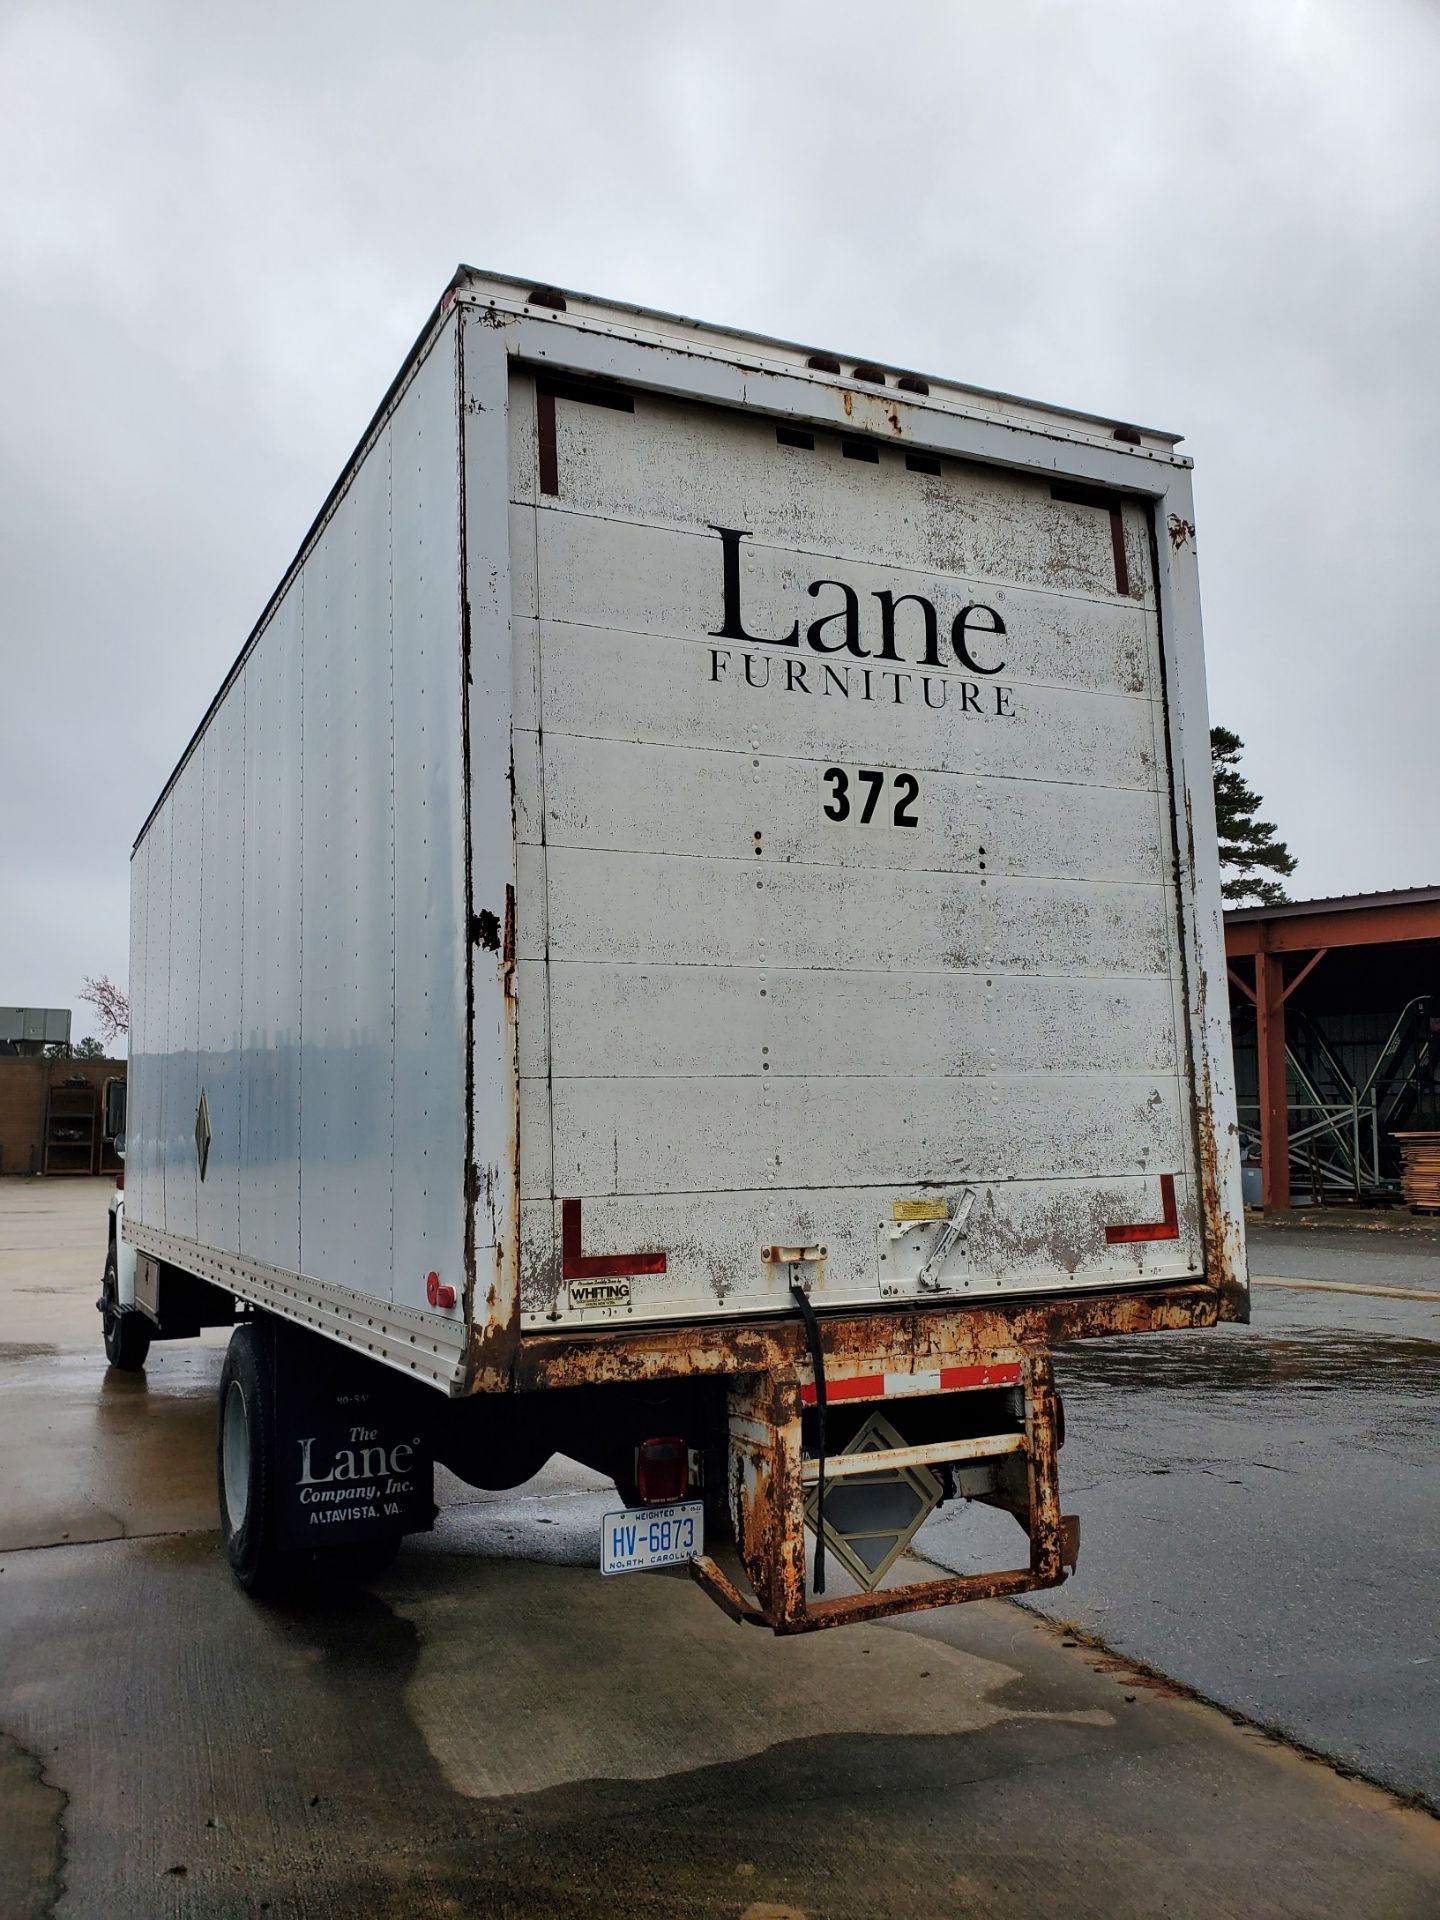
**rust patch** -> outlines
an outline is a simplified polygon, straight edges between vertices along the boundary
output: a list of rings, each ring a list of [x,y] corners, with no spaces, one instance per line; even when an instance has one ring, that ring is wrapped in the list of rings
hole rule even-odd
[[[471,1326],[467,1351],[470,1391],[493,1391],[506,1389],[513,1384],[513,1363],[520,1342],[521,1306],[518,1287],[506,1287],[504,1269],[504,1249],[498,1243],[493,1249],[493,1275],[485,1297],[485,1321]],[[498,1317],[497,1308],[508,1290],[510,1307],[503,1318]]]
[[[1193,545],[1195,540],[1195,528],[1192,522],[1172,513],[1168,519],[1168,529],[1172,546],[1177,552],[1188,543]]]
[[[803,1446],[796,1382],[773,1375],[736,1381],[731,1392],[731,1411],[742,1427],[737,1441],[732,1425],[731,1482],[737,1550],[757,1603],[752,1606],[712,1561],[695,1568],[692,1574],[733,1619],[769,1626],[777,1635],[787,1635],[1060,1585],[1078,1555],[1078,1525],[1060,1513],[1057,1458],[1057,1407],[1048,1352],[1032,1351],[1025,1356],[1025,1475],[1013,1509],[1030,1539],[1029,1565],[998,1572],[953,1576],[834,1599],[809,1600],[806,1593]]]
[[[996,1348],[1042,1347],[1064,1340],[1214,1326],[1219,1319],[1217,1289],[1195,1281],[1142,1290],[989,1305],[884,1308],[825,1318],[820,1322],[827,1363],[839,1373],[981,1363]],[[519,1391],[700,1376],[794,1373],[805,1363],[803,1326],[797,1317],[787,1315],[741,1322],[707,1322],[659,1328],[607,1327],[526,1334],[516,1359],[513,1384]]]

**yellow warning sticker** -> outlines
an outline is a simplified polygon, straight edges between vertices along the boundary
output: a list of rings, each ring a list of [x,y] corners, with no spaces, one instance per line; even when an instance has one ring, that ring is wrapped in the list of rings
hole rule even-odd
[[[895,1200],[892,1205],[892,1219],[897,1222],[936,1221],[949,1219],[949,1205],[943,1198],[929,1199]]]

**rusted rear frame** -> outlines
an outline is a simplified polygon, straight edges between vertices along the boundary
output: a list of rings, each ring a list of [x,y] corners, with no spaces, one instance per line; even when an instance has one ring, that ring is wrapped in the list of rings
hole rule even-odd
[[[521,1344],[515,1384],[522,1390],[718,1374],[728,1380],[729,1494],[736,1549],[754,1597],[750,1600],[711,1556],[692,1563],[692,1575],[731,1618],[787,1635],[907,1612],[1058,1586],[1077,1562],[1078,1522],[1061,1514],[1058,1469],[1058,1414],[1049,1347],[1056,1340],[1210,1326],[1220,1318],[1220,1299],[1214,1289],[1192,1284],[1132,1292],[1000,1305],[935,1307],[834,1316],[820,1322],[827,1380],[880,1370],[892,1374],[980,1364],[1019,1349],[1024,1407],[1024,1509],[1010,1508],[1029,1535],[1028,1565],[1004,1571],[963,1575],[830,1599],[807,1596],[802,1388],[813,1378],[803,1327],[798,1317],[751,1323],[535,1336]]]
[[[1148,1288],[1014,1300],[898,1307],[890,1303],[870,1310],[828,1314],[817,1304],[828,1371],[863,1372],[869,1363],[891,1371],[979,1363],[998,1349],[1044,1350],[1060,1341],[1211,1326],[1238,1315],[1214,1288],[1197,1281]],[[521,1391],[702,1376],[773,1373],[781,1377],[809,1377],[804,1328],[797,1314],[742,1321],[710,1321],[649,1327],[624,1324],[555,1333],[529,1332],[518,1343],[509,1384]]]
[[[1058,1479],[1057,1420],[1050,1356],[1044,1351],[1025,1354],[1022,1365],[1025,1418],[1023,1441],[1026,1475],[1024,1510],[1015,1514],[1030,1536],[1029,1565],[1002,1572],[956,1576],[830,1599],[811,1599],[808,1594],[800,1380],[744,1375],[731,1385],[730,1492],[739,1557],[756,1599],[749,1603],[712,1557],[692,1562],[693,1577],[732,1618],[787,1635],[973,1600],[1059,1585],[1076,1562],[1079,1523],[1061,1515]],[[869,1456],[882,1465],[886,1455]]]

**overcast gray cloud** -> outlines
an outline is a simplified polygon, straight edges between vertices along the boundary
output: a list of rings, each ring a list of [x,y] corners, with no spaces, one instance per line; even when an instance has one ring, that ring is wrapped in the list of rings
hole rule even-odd
[[[1247,738],[1249,767],[1301,861],[1294,888],[1315,893],[1440,881],[1432,790],[1440,685],[1430,573],[1436,540],[1440,18],[1419,0],[1046,4],[742,5],[214,4],[9,0],[0,7],[0,610],[0,1003],[72,1004],[82,973],[126,974],[127,850],[160,785],[457,260],[546,279],[1182,431],[1195,460],[1212,709]]]

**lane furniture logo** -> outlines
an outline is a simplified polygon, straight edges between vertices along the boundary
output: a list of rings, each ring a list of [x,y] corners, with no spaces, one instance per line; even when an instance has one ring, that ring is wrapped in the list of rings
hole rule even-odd
[[[940,614],[934,602],[924,595],[880,590],[866,596],[876,607],[862,610],[861,597],[848,582],[828,577],[810,581],[805,593],[817,603],[816,616],[803,628],[798,614],[787,631],[769,634],[750,631],[742,605],[740,544],[751,532],[712,524],[722,548],[722,620],[708,637],[760,648],[795,650],[778,660],[769,654],[742,653],[744,683],[757,690],[773,684],[785,691],[902,704],[919,702],[937,711],[953,700],[962,712],[1014,718],[1013,689],[995,680],[1005,667],[1006,623],[997,608],[975,600],[962,606],[950,619],[948,634],[942,639]],[[732,648],[710,649],[712,684],[730,676]],[[772,664],[783,670],[772,678]]]
[[[324,1448],[318,1460],[315,1451],[319,1436],[297,1437],[301,1471],[295,1483],[300,1505],[308,1510],[309,1526],[334,1525],[359,1520],[402,1522],[416,1489],[413,1473],[420,1439],[384,1444],[376,1428],[361,1425],[348,1428],[348,1446]]]
[[[276,1544],[288,1550],[373,1541],[430,1527],[433,1522],[433,1457],[420,1405],[378,1403],[369,1388],[363,1365],[341,1348],[327,1354],[321,1341],[291,1336],[278,1344],[276,1431],[282,1470],[277,1473]]]

